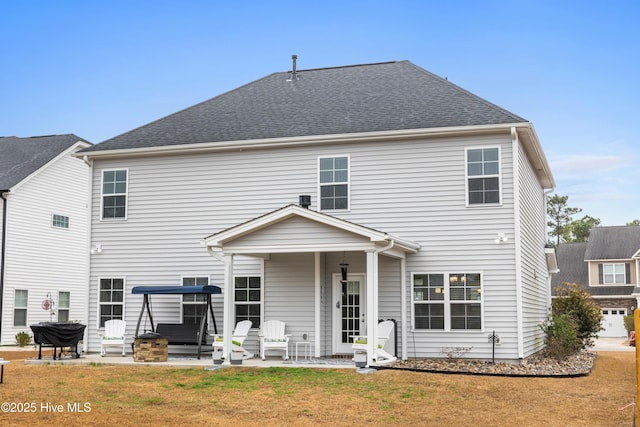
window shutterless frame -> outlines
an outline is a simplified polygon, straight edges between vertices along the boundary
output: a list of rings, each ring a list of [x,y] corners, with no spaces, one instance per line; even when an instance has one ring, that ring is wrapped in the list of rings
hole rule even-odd
[[[465,148],[465,198],[467,207],[478,206],[497,205],[501,205],[502,199],[501,150],[499,146],[484,146],[482,147],[469,147]]]
[[[97,322],[97,328],[102,329],[105,321],[113,319],[124,319],[125,307],[126,281],[125,277],[100,277],[98,280],[98,293]]]
[[[126,220],[128,215],[128,194],[129,172],[129,168],[122,168],[120,169],[105,169],[101,171],[101,181],[100,179],[101,196],[100,217],[102,221]]]
[[[203,294],[186,294],[182,296],[181,311],[182,309],[181,318],[183,324],[195,324],[199,325],[202,317],[202,311],[206,309],[206,296]],[[205,286],[209,285],[209,276],[203,275],[195,275],[191,276],[183,276],[181,279],[182,286]]]
[[[412,300],[411,309],[412,329],[417,332],[480,332],[484,331],[483,272],[462,272],[456,271],[454,272],[412,272],[411,277],[411,296]]]
[[[350,210],[350,170],[351,164],[349,155],[318,156],[318,199],[319,211],[346,211]]]

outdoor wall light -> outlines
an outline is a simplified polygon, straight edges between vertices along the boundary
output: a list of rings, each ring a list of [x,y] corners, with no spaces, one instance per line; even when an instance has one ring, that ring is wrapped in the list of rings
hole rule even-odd
[[[347,282],[348,266],[349,264],[345,262],[344,262],[340,264],[341,276],[342,281],[340,282],[345,283]]]
[[[495,241],[497,243],[503,243],[507,241],[508,239],[505,234],[506,233],[498,233],[498,235]]]
[[[95,244],[97,245],[92,245],[90,251],[91,254],[98,254],[102,252],[102,248],[101,244]]]

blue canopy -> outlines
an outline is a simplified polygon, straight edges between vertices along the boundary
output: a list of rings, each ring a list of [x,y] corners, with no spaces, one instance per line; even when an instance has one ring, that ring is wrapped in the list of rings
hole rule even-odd
[[[132,288],[132,294],[221,294],[222,292],[221,288],[217,286],[208,285],[206,286],[137,286]]]

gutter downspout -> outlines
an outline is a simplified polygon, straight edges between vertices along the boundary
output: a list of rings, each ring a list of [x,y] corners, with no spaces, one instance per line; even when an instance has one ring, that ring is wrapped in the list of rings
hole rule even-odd
[[[2,237],[0,245],[1,249],[0,250],[0,340],[1,342],[2,320],[2,309],[3,305],[4,285],[4,278],[5,266],[6,252],[7,208],[7,196],[10,190],[0,190],[0,197],[3,201],[2,228]]]
[[[552,278],[551,273],[547,272],[547,290],[548,294],[547,303],[547,318],[551,313],[552,297],[552,293],[551,284]],[[544,202],[545,222],[544,220],[545,236],[547,231],[546,218],[547,207],[548,205],[547,200],[547,196],[554,191],[555,187],[551,187],[543,192]],[[557,248],[554,249],[557,251]]]
[[[524,358],[524,315],[522,282],[522,253],[521,230],[520,190],[519,168],[518,165],[520,156],[519,139],[516,128],[511,127],[512,151],[513,188],[514,200],[514,232],[515,236],[514,241],[515,248],[514,255],[515,266],[516,306],[517,350],[519,360]]]

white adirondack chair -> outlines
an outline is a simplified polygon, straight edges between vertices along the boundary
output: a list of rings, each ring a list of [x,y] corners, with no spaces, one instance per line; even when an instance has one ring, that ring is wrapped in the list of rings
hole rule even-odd
[[[290,335],[285,335],[285,323],[277,320],[268,320],[262,326],[259,335],[261,347],[261,356],[262,360],[265,360],[267,351],[275,350],[283,352],[283,360],[289,359],[289,341]]]
[[[252,326],[252,320],[245,320],[237,323],[232,335],[232,351],[243,351],[243,359],[247,359],[253,357],[253,354],[243,348],[243,344],[248,335],[249,331]],[[223,344],[223,335],[219,334],[213,334],[214,339],[212,344],[213,356],[215,358],[218,351],[222,352],[221,358],[224,359],[227,353],[224,349]]]
[[[106,348],[112,346],[117,346],[122,348],[122,356],[125,356],[125,335],[126,323],[124,320],[114,319],[105,322],[104,331],[101,342],[101,356],[106,356]]]
[[[384,350],[384,346],[391,336],[394,326],[394,322],[389,320],[378,323],[378,336],[376,340],[376,344],[374,351],[373,360],[378,363],[389,363],[395,361],[397,358]],[[368,336],[355,336],[352,347],[354,353],[359,352],[366,352],[367,348]]]

